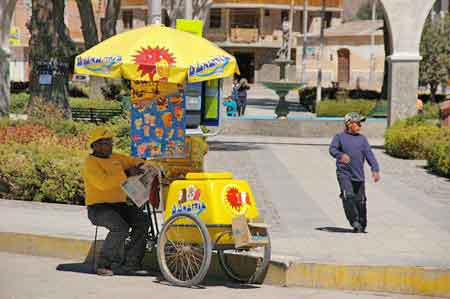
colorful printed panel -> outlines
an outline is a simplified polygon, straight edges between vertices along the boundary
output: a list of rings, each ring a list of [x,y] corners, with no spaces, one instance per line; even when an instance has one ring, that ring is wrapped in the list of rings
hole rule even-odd
[[[133,103],[131,111],[131,155],[144,158],[185,158],[185,131],[186,125],[185,102],[180,93],[166,97],[159,97],[153,100]]]

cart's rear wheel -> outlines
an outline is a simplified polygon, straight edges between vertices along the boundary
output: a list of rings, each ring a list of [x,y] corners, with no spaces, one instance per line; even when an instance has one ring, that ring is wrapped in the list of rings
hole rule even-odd
[[[160,269],[165,279],[174,285],[185,286],[191,286],[199,284],[204,278],[209,268],[212,252],[212,246],[209,234],[205,224],[194,215],[189,213],[180,213],[170,217],[164,225],[159,236],[158,243],[158,251],[157,258]]]
[[[232,249],[226,250],[222,249],[218,249],[219,262],[226,275],[233,280],[242,283],[261,283],[263,279],[270,261],[271,252],[270,238],[268,234],[269,241],[265,246],[245,249]]]

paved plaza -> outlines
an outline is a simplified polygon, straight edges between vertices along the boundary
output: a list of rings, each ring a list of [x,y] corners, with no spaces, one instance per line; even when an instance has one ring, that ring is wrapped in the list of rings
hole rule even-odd
[[[345,218],[338,192],[333,160],[328,153],[328,139],[314,139],[236,136],[219,136],[209,139],[210,150],[206,157],[206,167],[208,171],[231,171],[236,178],[248,180],[252,188],[263,218],[269,224],[272,237],[272,251],[275,260],[299,260],[307,262],[333,263],[355,265],[400,265],[450,268],[450,222],[447,217],[450,213],[450,181],[427,173],[424,161],[409,161],[390,158],[382,150],[382,140],[370,140],[380,163],[382,179],[378,184],[367,181],[368,207],[368,234],[352,234]],[[0,200],[2,215],[0,219],[0,232],[15,232],[92,240],[94,229],[87,218],[85,207]]]

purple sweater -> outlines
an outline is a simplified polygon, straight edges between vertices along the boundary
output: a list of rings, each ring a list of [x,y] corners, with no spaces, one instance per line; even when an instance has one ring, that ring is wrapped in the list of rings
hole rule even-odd
[[[366,159],[371,168],[372,172],[379,172],[379,166],[377,161],[365,136],[359,134],[353,135],[345,131],[334,136],[329,148],[330,154],[336,159],[337,175],[340,176],[345,176],[350,178],[354,181],[365,181],[364,170],[364,163]],[[348,155],[351,161],[347,164],[340,162],[340,158],[344,153]]]

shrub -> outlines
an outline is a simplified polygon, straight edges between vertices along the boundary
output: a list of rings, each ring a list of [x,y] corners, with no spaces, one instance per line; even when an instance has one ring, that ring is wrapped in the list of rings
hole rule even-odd
[[[78,204],[83,203],[83,189],[82,178],[80,174],[83,161],[86,153],[82,151],[69,148],[62,144],[57,144],[51,139],[46,142],[33,142],[29,144],[8,143],[4,144],[0,144],[0,179],[4,185],[8,185],[8,193],[2,194],[5,198],[16,199],[55,202],[74,203]]]
[[[418,118],[412,118],[405,120],[401,120],[386,130],[385,135],[385,148],[387,153],[395,157],[406,159],[427,159],[428,151],[431,147],[433,142],[439,134],[440,130],[436,125],[426,122],[422,119]]]
[[[69,98],[69,103],[72,108],[94,108],[115,109],[121,109],[121,104],[119,101],[103,100],[96,99],[82,98]]]
[[[429,94],[419,94],[418,97],[420,99],[425,103],[431,102],[431,95]],[[446,95],[444,94],[437,94],[435,95],[436,101],[437,103],[445,101],[446,97]]]
[[[317,116],[322,117],[342,117],[346,114],[350,112],[357,112],[363,115],[368,115],[371,110],[375,107],[376,102],[367,100],[341,100],[337,101],[333,100],[327,100],[320,102],[317,108]]]
[[[440,132],[436,138],[428,148],[427,151],[427,161],[430,168],[437,173],[444,176],[450,178],[450,128],[441,128]]]
[[[57,119],[53,121],[45,119],[31,118],[26,121],[13,121],[4,117],[0,122],[0,196],[11,199],[29,200],[78,204],[83,203],[83,196],[84,192],[81,171],[85,157],[91,151],[86,146],[88,132],[97,125],[93,124],[73,122],[73,121]],[[130,124],[128,118],[116,117],[111,122],[103,124],[112,130],[117,137],[116,141],[115,150],[125,153],[130,153]]]
[[[15,94],[11,94],[11,99],[10,112],[13,113],[21,114],[25,113],[29,100],[30,96],[29,94],[25,92]]]
[[[373,100],[381,98],[381,97],[380,93],[376,91],[370,90],[369,90],[354,89],[349,91],[349,97],[352,99],[371,99]]]
[[[120,100],[120,97],[124,95],[129,95],[130,91],[129,81],[125,80],[120,80],[122,81],[111,82],[109,81],[106,86],[101,87],[101,90],[104,97],[109,100]]]
[[[129,154],[131,145],[130,120],[127,118],[119,117],[115,117],[106,124],[112,131],[114,133],[115,139],[114,150],[127,154]]]
[[[70,97],[88,97],[88,94],[87,89],[85,86],[83,89],[83,87],[73,83],[69,83],[68,93]]]

